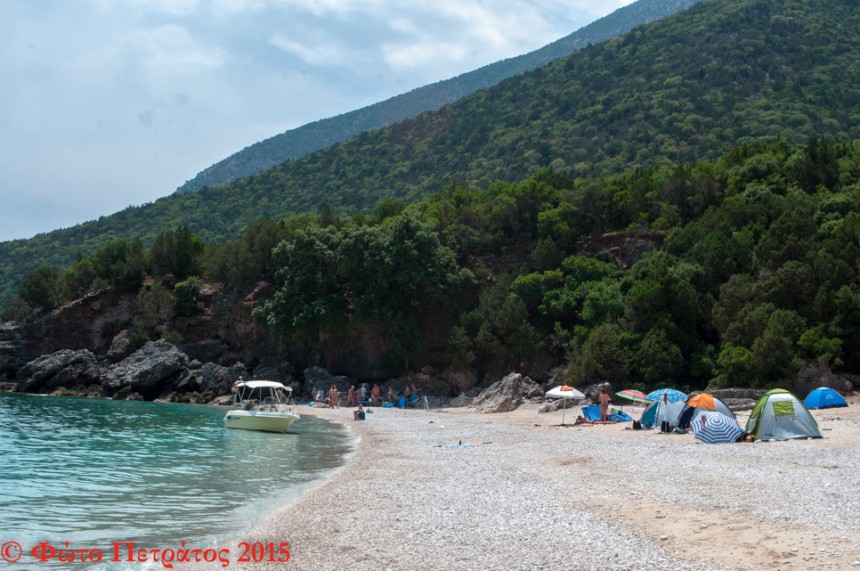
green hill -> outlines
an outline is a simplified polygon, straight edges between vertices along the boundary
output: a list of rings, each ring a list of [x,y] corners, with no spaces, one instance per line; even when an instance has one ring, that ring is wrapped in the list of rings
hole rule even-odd
[[[296,159],[316,150],[344,141],[363,132],[376,130],[421,113],[434,110],[507,79],[555,61],[589,45],[598,43],[620,35],[641,24],[659,19],[702,0],[639,0],[567,36],[533,52],[494,63],[456,77],[419,88],[358,110],[307,124],[256,143],[205,169],[177,189],[178,194],[200,190],[205,187],[222,185],[263,171],[291,159]]]
[[[834,140],[860,137],[860,15],[853,0],[710,0],[602,44],[583,49],[566,58],[474,94],[457,103],[326,148],[257,175],[217,188],[169,197],[82,225],[29,239],[0,243],[0,297],[8,298],[26,274],[42,264],[67,266],[79,252],[87,255],[113,237],[141,238],[148,244],[160,233],[183,224],[212,244],[235,238],[250,221],[260,217],[278,218],[327,205],[342,213],[365,210],[385,196],[412,202],[453,184],[483,188],[497,181],[519,181],[546,166],[575,178],[599,176],[661,161],[686,162],[715,158],[742,142],[757,139],[802,143],[812,136]]]

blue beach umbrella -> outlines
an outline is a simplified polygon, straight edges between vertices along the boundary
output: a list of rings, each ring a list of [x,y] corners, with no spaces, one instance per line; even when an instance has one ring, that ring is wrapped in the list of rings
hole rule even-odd
[[[668,403],[672,403],[680,401],[687,401],[687,395],[680,391],[669,388],[661,388],[649,393],[646,398],[651,401],[655,402],[660,401]]]
[[[735,443],[743,433],[736,421],[720,413],[712,411],[700,411],[690,423],[690,427],[694,434],[695,438],[705,443]]]

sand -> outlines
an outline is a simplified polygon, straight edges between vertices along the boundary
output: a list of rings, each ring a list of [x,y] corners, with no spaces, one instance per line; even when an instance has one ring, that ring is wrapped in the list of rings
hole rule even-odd
[[[279,507],[242,540],[290,544],[291,561],[284,563],[231,563],[229,569],[342,570],[525,570],[633,569],[664,570],[860,569],[860,398],[852,397],[848,408],[813,411],[825,438],[816,440],[709,445],[695,441],[694,436],[630,430],[630,424],[561,426],[562,412],[539,414],[537,405],[527,405],[507,414],[478,414],[471,409],[405,410],[374,408],[365,422],[353,422],[351,409],[308,409],[301,412],[345,424],[356,438],[356,450],[344,467],[288,505]],[[639,408],[624,407],[636,419]],[[576,416],[566,411],[568,424]]]

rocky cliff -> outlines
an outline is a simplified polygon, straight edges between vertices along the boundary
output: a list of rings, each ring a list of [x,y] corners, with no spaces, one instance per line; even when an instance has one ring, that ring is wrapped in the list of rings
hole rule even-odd
[[[137,346],[133,334],[139,294],[135,291],[107,290],[93,294],[22,324],[4,324],[0,329],[0,387],[4,390],[98,397],[156,399],[189,402],[211,402],[228,393],[231,383],[240,376],[283,381],[310,395],[314,386],[338,385],[345,393],[349,386],[364,381],[389,380],[396,386],[422,381],[429,393],[447,397],[452,392],[451,383],[423,374],[400,377],[402,372],[385,363],[386,344],[384,331],[367,326],[324,336],[315,347],[279,339],[252,321],[252,312],[269,287],[263,282],[250,292],[239,293],[208,283],[199,295],[200,311],[191,317],[179,317],[149,328],[150,337],[170,337],[173,344],[162,339]],[[420,365],[441,363],[448,325],[438,318],[431,318],[426,325],[428,349],[414,360]],[[458,386],[462,384],[461,373],[451,379]]]

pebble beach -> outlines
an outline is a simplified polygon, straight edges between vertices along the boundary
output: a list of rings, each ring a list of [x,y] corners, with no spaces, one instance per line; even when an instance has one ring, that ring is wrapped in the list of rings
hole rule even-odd
[[[813,440],[706,445],[691,436],[630,429],[630,423],[572,425],[576,412],[564,412],[538,413],[538,405],[527,404],[510,413],[480,414],[469,408],[428,411],[373,408],[364,422],[352,421],[352,409],[309,408],[299,411],[346,425],[355,439],[355,451],[344,467],[290,504],[277,507],[242,540],[290,543],[291,560],[286,563],[230,563],[230,569],[351,570],[663,570],[860,569],[860,398],[849,397],[850,407],[812,411],[825,438]],[[641,409],[624,407],[635,419]],[[737,416],[743,427],[746,418],[743,412]]]

